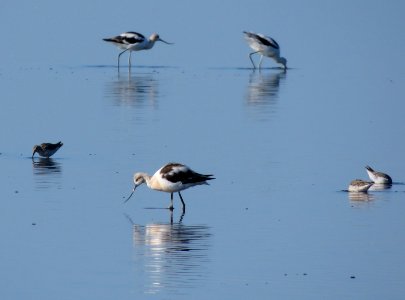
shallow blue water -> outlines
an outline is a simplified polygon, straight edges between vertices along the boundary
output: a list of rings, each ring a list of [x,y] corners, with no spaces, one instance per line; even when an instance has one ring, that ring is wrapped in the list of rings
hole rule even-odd
[[[86,4],[75,15],[76,22],[60,22],[54,29],[45,22],[33,22],[35,30],[47,28],[49,33],[63,32],[69,37],[76,33],[78,44],[69,46],[57,44],[55,51],[47,51],[47,40],[31,51],[0,49],[5,62],[0,68],[2,142],[0,146],[1,209],[0,234],[2,238],[0,296],[5,299],[74,299],[87,298],[154,299],[261,298],[292,299],[401,299],[404,292],[405,271],[402,266],[405,250],[403,211],[405,207],[404,144],[404,61],[399,59],[404,51],[404,42],[395,38],[395,28],[403,28],[403,19],[397,17],[401,3],[381,8],[372,3],[365,11],[353,4],[344,14],[341,7],[320,6],[323,14],[306,9],[299,13],[297,4],[288,13],[288,25],[277,27],[289,3],[274,7],[276,20],[270,21],[292,68],[284,72],[268,59],[262,72],[249,69],[248,49],[239,32],[244,29],[266,31],[265,20],[253,16],[246,19],[238,18],[243,9],[265,3],[248,2],[234,8],[223,27],[217,26],[228,6],[220,4],[205,27],[197,22],[202,16],[195,17],[195,28],[184,26],[159,12],[154,25],[164,31],[162,37],[177,44],[172,47],[162,44],[148,52],[133,54],[133,69],[115,67],[117,50],[102,43],[100,38],[116,33],[116,22],[98,15],[91,20],[85,17],[91,10]],[[133,188],[132,176],[135,171],[153,172],[169,160],[185,163],[199,172],[216,175],[210,186],[201,186],[182,192],[188,210],[182,215],[177,194],[173,215],[168,211],[169,195],[139,187],[129,202],[122,204]],[[392,175],[395,184],[389,189],[371,191],[363,198],[343,192],[353,178],[367,179],[366,164]],[[65,144],[50,160],[31,159],[33,144],[60,141]],[[209,37],[211,27],[228,32],[214,49],[203,42],[199,51],[187,51],[196,43]],[[369,46],[374,38],[367,29],[376,29],[390,54],[384,62],[376,58],[377,50]],[[43,14],[45,20],[56,22],[56,8],[45,2],[30,7]],[[376,27],[371,17],[377,14],[386,21]],[[116,8],[105,4],[99,10],[115,14]],[[351,51],[341,54],[342,37]],[[231,44],[236,46],[226,53],[217,50]],[[311,40],[305,43],[303,33],[307,29]],[[336,22],[344,15],[347,22],[338,26]],[[16,4],[6,4],[9,10],[16,11]],[[195,32],[194,39],[187,39],[192,28]],[[63,20],[71,20],[67,13],[59,17]],[[145,34],[154,26],[144,25]],[[153,4],[142,4],[146,12]],[[14,23],[10,17],[5,16],[4,22]],[[303,27],[293,25],[296,17]]]

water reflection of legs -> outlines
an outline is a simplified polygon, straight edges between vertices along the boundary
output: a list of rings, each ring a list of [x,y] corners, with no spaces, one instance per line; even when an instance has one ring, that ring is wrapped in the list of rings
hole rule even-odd
[[[145,294],[159,294],[172,295],[177,293],[181,290],[194,288],[203,282],[208,273],[207,266],[208,250],[211,244],[211,239],[210,228],[204,225],[186,225],[182,223],[184,214],[181,215],[178,222],[173,222],[173,212],[170,212],[171,223],[152,222],[145,225],[134,224],[130,218],[126,216],[130,221],[132,225],[132,236],[134,251],[134,263],[136,267],[134,274],[134,284]]]
[[[176,223],[181,224],[185,215],[185,210],[183,210],[182,214],[181,214],[178,222]],[[173,224],[173,210],[169,210],[170,212],[170,224]]]
[[[174,210],[169,210],[170,214],[170,223],[171,225],[175,224],[174,222],[173,211]],[[183,211],[179,218],[178,222],[176,222],[176,224],[180,224],[182,223],[185,215],[185,212]],[[132,219],[130,215],[126,214],[124,214],[125,218],[133,225],[135,225],[135,224]]]
[[[106,83],[106,87],[105,96],[112,99],[114,105],[124,105],[142,108],[149,107],[157,108],[158,90],[158,82],[153,74],[147,73],[132,73],[130,68],[128,68],[128,72],[125,77],[118,69],[118,75],[116,80]]]

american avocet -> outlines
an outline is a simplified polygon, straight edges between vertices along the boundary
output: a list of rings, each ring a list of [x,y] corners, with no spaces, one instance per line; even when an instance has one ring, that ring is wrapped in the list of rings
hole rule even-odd
[[[209,175],[205,175],[195,172],[185,165],[178,163],[168,163],[162,167],[152,176],[145,173],[135,173],[133,179],[135,185],[130,196],[126,199],[124,203],[129,200],[138,186],[146,182],[147,186],[151,189],[171,193],[171,203],[168,209],[173,210],[173,193],[178,192],[183,206],[183,213],[185,210],[185,204],[180,191],[196,185],[201,185],[208,184],[207,180],[216,179]]]
[[[147,40],[142,34],[135,32],[126,32],[119,35],[109,38],[102,39],[107,42],[111,42],[119,48],[125,51],[120,52],[118,56],[118,68],[120,64],[120,56],[125,52],[129,50],[130,52],[128,62],[130,68],[131,64],[131,57],[132,51],[136,51],[145,50],[151,49],[156,41],[160,41],[167,44],[172,44],[161,39],[157,33],[153,33]]]
[[[287,61],[284,57],[280,57],[280,49],[279,45],[275,40],[270,37],[266,36],[262,34],[257,34],[252,32],[248,32],[244,31],[245,38],[249,45],[254,51],[248,55],[255,69],[256,67],[252,58],[252,54],[260,53],[261,55],[259,66],[260,70],[262,62],[264,56],[272,58],[278,63],[282,64],[285,70],[287,67]]]
[[[356,180],[351,181],[348,189],[349,192],[367,192],[367,191],[373,184],[373,182],[370,182],[359,179],[354,179]]]
[[[34,157],[35,153],[38,153],[40,156],[48,158],[55,154],[59,149],[59,148],[63,146],[63,142],[59,142],[55,144],[49,143],[43,143],[40,145],[35,145],[33,148],[33,152],[32,157]]]
[[[366,169],[370,179],[375,183],[380,184],[392,184],[392,178],[388,175],[384,173],[375,171],[369,166],[365,166]]]

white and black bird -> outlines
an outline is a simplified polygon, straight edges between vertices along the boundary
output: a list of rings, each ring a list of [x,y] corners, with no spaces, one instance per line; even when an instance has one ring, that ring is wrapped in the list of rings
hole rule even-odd
[[[32,159],[34,156],[36,152],[37,154],[38,152],[39,156],[48,158],[55,154],[63,145],[63,143],[59,141],[59,142],[55,144],[49,143],[43,143],[39,145],[34,145],[33,150]]]
[[[120,35],[109,38],[104,38],[103,40],[111,43],[117,46],[119,48],[124,50],[118,54],[118,68],[120,65],[120,56],[127,51],[130,51],[129,56],[128,63],[130,68],[131,64],[131,57],[132,51],[136,51],[145,50],[151,49],[156,41],[160,41],[167,44],[172,44],[161,39],[157,33],[153,33],[148,39],[140,33],[129,31],[131,32],[125,32],[120,34]]]
[[[378,184],[392,184],[392,178],[387,174],[373,170],[370,166],[367,165],[365,168],[366,168],[369,178],[375,183]]]
[[[356,180],[351,181],[349,185],[348,191],[351,192],[367,192],[369,188],[373,185],[373,182],[370,182],[359,179],[354,179]]]
[[[142,172],[135,173],[133,179],[135,185],[131,194],[125,201],[124,203],[129,200],[138,186],[144,183],[151,189],[164,192],[167,192],[171,194],[171,203],[168,209],[173,210],[173,193],[177,192],[179,194],[183,207],[183,212],[185,212],[185,204],[180,191],[184,190],[193,186],[200,185],[208,185],[208,180],[214,180],[213,175],[206,175],[198,173],[192,170],[188,166],[178,163],[168,163],[162,167],[152,176]]]
[[[262,62],[264,56],[270,57],[270,58],[274,59],[277,63],[282,64],[284,69],[287,69],[287,62],[286,58],[280,56],[280,47],[278,43],[272,38],[259,33],[256,33],[244,31],[245,38],[250,47],[255,51],[251,53],[250,52],[249,56],[254,68],[257,68],[252,58],[252,55],[257,53],[261,54],[259,65],[260,70]]]

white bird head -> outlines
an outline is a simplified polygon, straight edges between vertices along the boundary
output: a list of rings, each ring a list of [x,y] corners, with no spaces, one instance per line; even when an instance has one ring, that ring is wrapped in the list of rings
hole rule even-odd
[[[145,174],[143,173],[135,173],[133,179],[135,185],[134,189],[138,186],[146,182],[145,178]]]
[[[167,44],[171,45],[174,43],[165,42],[167,41],[162,40],[158,34],[157,33],[153,33],[150,37],[149,40],[153,42],[160,41]]]
[[[146,179],[145,179],[148,175],[144,173],[135,173],[133,179],[134,183],[134,187],[131,193],[127,199],[123,202],[125,203],[130,199],[138,186],[146,182]]]

